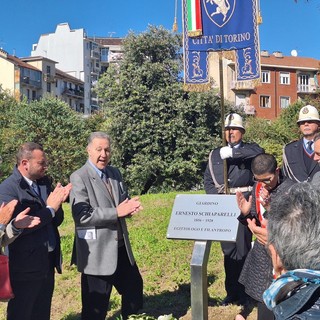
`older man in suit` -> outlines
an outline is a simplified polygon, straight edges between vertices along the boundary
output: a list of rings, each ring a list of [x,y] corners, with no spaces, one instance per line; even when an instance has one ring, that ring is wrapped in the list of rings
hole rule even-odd
[[[58,227],[63,222],[63,213],[61,205],[69,195],[71,185],[62,188],[60,182],[52,192],[51,182],[45,175],[47,167],[47,159],[43,149],[38,143],[27,142],[20,147],[16,156],[17,164],[13,172],[0,186],[0,202],[8,202],[16,198],[17,202],[14,210],[13,217],[17,217],[20,212],[30,207],[29,215],[40,218],[41,222],[32,229],[24,229],[18,238],[9,245],[9,262],[11,282],[15,297],[9,301],[7,309],[7,320],[50,320],[51,303],[54,287],[54,269],[61,273],[61,262],[60,241]]]
[[[143,289],[143,281],[137,266],[134,260],[129,240],[125,219],[142,210],[141,204],[138,197],[130,199],[123,183],[120,171],[116,168],[109,165],[111,153],[110,138],[105,132],[93,132],[88,139],[87,153],[89,157],[85,165],[71,175],[70,179],[73,186],[70,198],[73,218],[75,223],[75,248],[72,260],[77,266],[78,271],[82,273],[81,281],[82,307],[81,320],[104,320],[107,313],[112,286],[122,295],[122,319],[127,319],[130,314],[135,314],[142,307]]]

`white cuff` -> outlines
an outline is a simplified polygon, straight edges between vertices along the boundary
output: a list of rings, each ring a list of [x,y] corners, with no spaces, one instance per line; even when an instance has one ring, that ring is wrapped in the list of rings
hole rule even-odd
[[[46,206],[46,209],[47,207],[50,211],[53,219],[55,216],[55,212],[53,208],[49,206]]]
[[[223,147],[220,150],[220,155],[221,159],[225,159],[229,158],[233,156],[233,152],[231,147],[227,146]]]

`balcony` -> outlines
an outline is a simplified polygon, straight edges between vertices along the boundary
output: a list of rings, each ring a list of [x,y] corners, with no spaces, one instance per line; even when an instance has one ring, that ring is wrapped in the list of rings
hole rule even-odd
[[[99,75],[101,70],[100,68],[92,67],[91,70],[91,75]]]
[[[30,77],[26,76],[22,76],[21,75],[20,80],[21,85],[37,88],[41,88],[41,81],[39,80],[31,80]]]
[[[62,93],[62,95],[65,95],[70,96],[76,98],[80,98],[81,100],[84,96],[84,91],[82,90],[69,89],[65,89]]]
[[[255,90],[256,85],[252,82],[254,81],[232,81],[231,84],[231,90]]]
[[[307,85],[302,84],[298,84],[297,87],[297,92],[300,93],[308,93],[313,94],[317,92],[317,87],[314,85],[307,84]]]
[[[100,52],[99,51],[91,50],[91,57],[92,59],[96,59],[100,60]]]
[[[43,74],[43,79],[45,82],[54,83],[56,80],[54,76],[49,74]]]

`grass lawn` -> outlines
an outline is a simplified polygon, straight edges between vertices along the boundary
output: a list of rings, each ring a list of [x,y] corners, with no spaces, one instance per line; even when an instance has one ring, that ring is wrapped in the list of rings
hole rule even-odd
[[[128,220],[128,228],[132,245],[136,260],[144,280],[144,309],[140,312],[155,317],[165,314],[171,314],[178,319],[191,320],[190,303],[190,262],[193,249],[194,241],[182,240],[166,240],[166,233],[176,192],[166,194],[153,194],[141,196],[144,210]],[[53,299],[51,320],[76,320],[80,319],[81,302],[80,297],[80,277],[75,267],[70,265],[70,261],[73,242],[74,228],[69,206],[64,204],[65,219],[60,229],[64,262],[62,275],[56,275],[56,283]],[[224,284],[223,257],[219,243],[212,242],[207,271],[208,276],[209,308],[209,319],[220,320],[233,319],[240,308],[236,306],[218,307],[217,303],[225,297]],[[120,307],[120,297],[114,289],[110,302],[110,308],[107,319],[118,319]],[[5,320],[6,303],[0,303],[0,320]],[[255,319],[256,312],[247,319],[250,320]]]

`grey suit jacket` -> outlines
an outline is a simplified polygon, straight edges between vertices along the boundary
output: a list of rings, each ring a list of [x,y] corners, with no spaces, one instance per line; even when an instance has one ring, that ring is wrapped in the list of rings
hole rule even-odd
[[[18,231],[18,232],[14,230],[12,225],[14,220],[11,220],[9,224],[6,225],[5,230],[0,229],[0,247],[3,246],[3,247],[8,245],[12,242],[13,242],[15,238],[17,238],[20,234],[21,232]]]
[[[76,263],[78,271],[86,274],[97,275],[110,275],[114,273],[117,267],[118,251],[118,223],[120,223],[127,252],[130,261],[132,265],[135,263],[130,245],[125,218],[117,218],[116,206],[127,198],[128,194],[124,186],[120,172],[117,168],[107,166],[106,171],[111,183],[113,192],[114,200],[111,197],[103,181],[91,164],[88,161],[85,165],[71,175],[70,180],[72,184],[72,190],[70,196],[71,208],[73,217],[75,224],[75,240],[73,253],[71,263]]]

